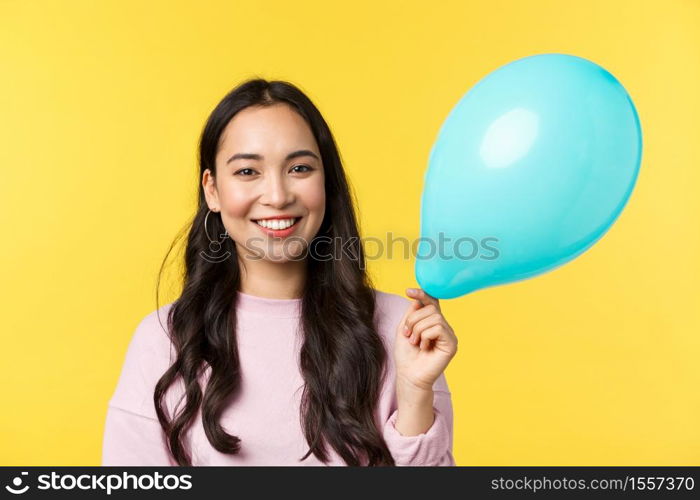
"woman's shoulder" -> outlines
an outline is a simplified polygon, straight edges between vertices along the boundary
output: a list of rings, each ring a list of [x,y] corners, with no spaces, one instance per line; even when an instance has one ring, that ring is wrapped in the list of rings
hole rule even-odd
[[[377,321],[379,330],[391,339],[394,339],[392,334],[401,319],[411,304],[411,299],[392,293],[374,289],[375,297],[375,317]]]
[[[163,354],[168,356],[171,345],[170,336],[168,330],[168,315],[174,303],[171,302],[151,311],[140,319],[132,335],[130,349],[151,354]]]
[[[385,314],[390,313],[395,313],[400,310],[402,316],[403,314],[411,303],[411,299],[397,294],[383,291],[378,289],[374,289],[375,297],[375,302],[378,310]]]
[[[169,366],[174,352],[167,330],[167,318],[172,302],[150,312],[141,318],[133,331],[127,348],[117,386],[109,402],[110,406],[119,408],[152,418],[157,418],[153,405],[153,395],[156,383]]]

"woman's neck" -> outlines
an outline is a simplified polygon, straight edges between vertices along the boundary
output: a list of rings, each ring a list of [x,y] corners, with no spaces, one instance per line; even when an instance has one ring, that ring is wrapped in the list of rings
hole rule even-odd
[[[245,266],[239,264],[241,274],[240,291],[246,294],[261,297],[276,299],[294,299],[302,296],[306,279],[307,267],[305,260],[293,260],[282,263],[277,263],[262,259],[257,261],[246,260]]]

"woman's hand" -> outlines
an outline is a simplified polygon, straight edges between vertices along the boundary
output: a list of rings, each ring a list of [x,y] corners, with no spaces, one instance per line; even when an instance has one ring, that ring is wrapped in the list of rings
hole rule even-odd
[[[434,383],[456,353],[458,344],[456,335],[441,313],[439,301],[422,290],[409,288],[406,295],[415,299],[404,315],[397,328],[394,354],[397,372],[397,383],[407,384],[421,390],[431,390]]]

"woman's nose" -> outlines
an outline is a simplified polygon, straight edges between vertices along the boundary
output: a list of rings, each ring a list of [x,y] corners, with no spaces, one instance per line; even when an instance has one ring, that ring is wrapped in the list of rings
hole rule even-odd
[[[271,177],[265,185],[263,196],[261,201],[266,204],[276,207],[283,207],[293,201],[293,194],[283,179],[278,178],[272,175]]]

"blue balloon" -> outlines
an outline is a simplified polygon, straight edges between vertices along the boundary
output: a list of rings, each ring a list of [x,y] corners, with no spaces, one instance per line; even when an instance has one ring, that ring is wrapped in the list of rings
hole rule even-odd
[[[580,255],[602,237],[619,215],[634,188],[641,160],[642,140],[639,118],[631,98],[616,78],[599,65],[580,57],[563,54],[542,54],[519,59],[490,73],[465,94],[448,115],[431,150],[421,203],[421,233],[415,267],[416,280],[427,293],[437,298],[453,298],[487,287],[525,279],[555,268]]]

